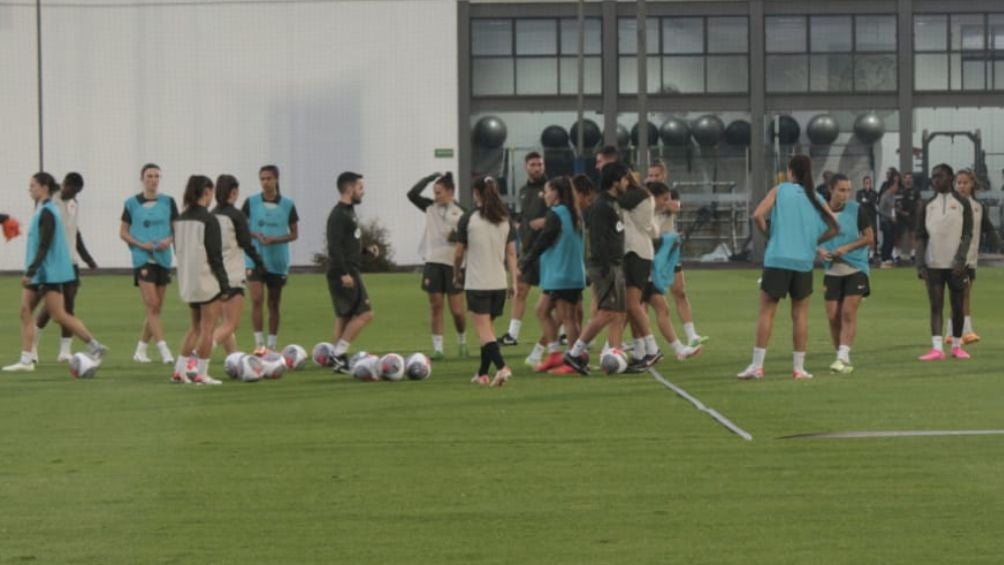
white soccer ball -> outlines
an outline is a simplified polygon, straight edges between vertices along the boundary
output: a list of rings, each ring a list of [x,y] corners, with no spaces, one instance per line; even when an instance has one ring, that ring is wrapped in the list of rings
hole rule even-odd
[[[408,378],[412,380],[424,380],[431,376],[431,360],[424,354],[419,352],[411,355],[407,360],[405,366],[405,372]]]
[[[89,379],[95,376],[100,363],[89,355],[82,352],[78,352],[72,356],[69,362],[69,368],[71,376],[75,378]]]
[[[225,372],[230,378],[235,379],[239,378],[241,373],[241,360],[246,354],[243,352],[235,352],[230,354],[225,358],[224,367]]]
[[[626,356],[620,349],[612,349],[603,354],[601,361],[601,369],[607,374],[618,374],[622,373],[627,369],[628,363]]]
[[[240,372],[238,378],[244,382],[256,382],[260,380],[264,377],[265,366],[262,359],[254,355],[244,355],[240,360]]]
[[[364,360],[372,356],[365,351],[359,351],[351,356],[348,360],[348,370],[352,371],[353,369],[359,361]]]
[[[354,378],[361,381],[370,382],[377,381],[381,379],[380,368],[380,358],[375,355],[368,354],[363,357],[356,360],[352,367],[351,372]]]
[[[288,369],[295,370],[300,370],[305,366],[308,358],[307,353],[303,347],[295,344],[292,344],[285,347],[282,351],[282,356]]]
[[[322,367],[334,367],[334,345],[328,342],[320,342],[314,346],[311,357],[315,364]]]
[[[405,361],[403,357],[396,353],[390,353],[383,356],[380,360],[380,372],[381,376],[384,380],[395,381],[399,381],[403,379],[405,371]]]
[[[263,378],[270,379],[278,379],[282,377],[286,370],[287,366],[284,358],[280,353],[270,352],[265,355],[261,358],[263,366]]]

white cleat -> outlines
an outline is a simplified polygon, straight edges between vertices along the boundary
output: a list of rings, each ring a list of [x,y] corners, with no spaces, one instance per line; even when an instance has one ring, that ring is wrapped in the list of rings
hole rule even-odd
[[[215,379],[208,375],[198,375],[192,379],[191,378],[191,382],[198,385],[221,385],[222,381]]]
[[[56,361],[60,363],[63,363],[67,362],[71,359],[72,355],[71,353],[60,353],[57,357]]]
[[[35,370],[35,364],[34,362],[27,364],[19,362],[13,364],[2,367],[2,371],[7,372],[31,372]]]
[[[133,359],[134,362],[147,364],[152,362],[150,358],[144,353],[138,352],[134,354]]]
[[[757,367],[753,365],[749,365],[745,370],[741,372],[736,375],[737,378],[743,380],[759,379],[763,378],[764,374],[764,369],[761,367]]]
[[[687,346],[683,348],[680,352],[676,354],[677,361],[683,361],[696,356],[700,354],[702,350],[702,346],[698,345],[699,346]]]
[[[162,357],[162,363],[166,365],[170,365],[175,363],[175,359],[172,356],[168,355],[169,356]],[[148,358],[146,362],[151,362]]]
[[[37,350],[33,348],[31,352],[31,359],[32,363],[36,364],[39,362],[39,358]]]
[[[511,371],[508,367],[504,367],[496,372],[496,373],[490,384],[491,387],[501,387],[506,384],[511,376]]]

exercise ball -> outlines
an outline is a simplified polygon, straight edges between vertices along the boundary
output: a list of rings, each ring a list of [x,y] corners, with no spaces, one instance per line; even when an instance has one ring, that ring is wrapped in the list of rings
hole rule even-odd
[[[777,137],[782,145],[791,145],[797,143],[801,132],[798,122],[790,116],[784,115],[779,117],[779,133],[775,133],[776,121],[771,119],[769,130],[771,138]]]
[[[830,114],[820,114],[813,117],[807,125],[807,135],[811,143],[815,145],[830,145],[836,140],[840,132],[839,126],[836,120]]]
[[[627,128],[622,125],[618,125],[616,131],[616,143],[619,148],[627,148],[630,143],[630,134]]]
[[[583,144],[584,148],[592,148],[602,143],[602,134],[600,129],[596,122],[588,119],[583,119]],[[578,142],[578,120],[569,128],[569,136],[570,142],[573,146],[577,146]]]
[[[548,125],[543,131],[541,135],[541,145],[546,148],[567,148],[569,144],[569,135],[563,127],[556,125]]]
[[[669,118],[661,127],[659,133],[664,145],[669,146],[685,146],[689,144],[691,132],[687,122],[678,118]]]
[[[714,115],[709,114],[702,116],[695,120],[691,128],[692,134],[695,140],[702,146],[710,147],[717,146],[723,137],[725,129],[725,125],[721,119]]]
[[[659,140],[659,130],[652,122],[647,122],[647,143],[649,147],[653,147],[657,145]],[[639,124],[636,123],[630,132],[630,136],[632,144],[637,147],[639,144]]]
[[[487,116],[482,118],[475,124],[473,132],[473,139],[476,145],[485,148],[494,149],[502,147],[507,137],[507,129],[505,123],[497,117],[493,116]]]
[[[748,146],[751,142],[751,124],[745,120],[735,120],[729,124],[725,131],[724,136],[727,144],[737,146]]]
[[[872,144],[881,139],[884,134],[884,123],[882,119],[874,113],[869,112],[858,117],[854,124],[854,132],[856,137],[865,144]]]

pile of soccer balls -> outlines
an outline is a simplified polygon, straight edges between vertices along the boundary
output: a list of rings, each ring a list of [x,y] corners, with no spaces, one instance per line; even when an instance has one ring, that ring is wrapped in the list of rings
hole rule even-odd
[[[426,380],[431,374],[431,362],[427,356],[421,353],[414,353],[406,359],[399,354],[391,353],[381,356],[362,351],[353,355],[348,361],[348,372],[357,380],[371,382],[383,380],[390,381],[402,381],[406,375],[410,380]],[[335,366],[334,353],[334,347],[331,343],[323,342],[316,344],[312,352],[312,359],[317,366],[330,367]]]
[[[257,356],[240,352],[236,352],[227,356],[224,363],[225,373],[232,378],[245,382],[255,382],[265,379],[279,379],[287,372],[301,369],[306,366],[307,356],[305,349],[298,345],[289,345],[283,349],[281,353],[271,352],[263,356]]]

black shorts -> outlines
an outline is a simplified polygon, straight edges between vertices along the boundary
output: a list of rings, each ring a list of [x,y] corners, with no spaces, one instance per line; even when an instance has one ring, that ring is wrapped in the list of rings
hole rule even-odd
[[[539,258],[538,260],[527,264],[525,271],[521,271],[519,276],[518,281],[532,286],[538,286],[540,281],[540,273]]]
[[[153,263],[149,263],[140,267],[134,269],[134,286],[139,286],[140,282],[152,283],[156,286],[165,286],[171,283],[171,278],[170,269],[164,267],[158,264]]]
[[[557,289],[544,292],[552,299],[555,300],[560,300],[575,305],[581,301],[583,289]]]
[[[680,263],[678,262],[674,269],[674,273],[679,273],[683,271],[682,263]]]
[[[623,271],[620,266],[612,266],[606,269],[590,268],[589,275],[593,285],[594,294],[598,309],[621,313],[626,312],[626,301],[625,297],[626,289]]]
[[[436,263],[425,263],[423,269],[421,286],[424,291],[430,294],[441,294],[443,293],[452,295],[462,292],[463,288],[457,288],[453,283],[453,278],[454,270],[452,266]]]
[[[870,295],[870,290],[869,277],[863,272],[860,271],[852,274],[842,276],[830,275],[824,275],[824,297],[826,301],[840,301],[849,296],[857,296],[866,297]]]
[[[507,290],[467,290],[466,294],[467,310],[475,314],[487,314],[494,320],[503,313],[506,300]]]
[[[625,283],[626,287],[633,287],[642,290],[646,288],[647,284],[651,282],[652,261],[641,258],[636,253],[628,253],[624,258],[623,270]]]
[[[658,290],[651,281],[646,285],[643,291],[642,296],[642,303],[647,303],[653,296],[660,295],[664,297],[665,293]]]
[[[327,278],[329,292],[336,316],[340,318],[352,318],[371,311],[371,303],[359,273],[351,273],[355,285],[351,288],[343,287],[340,278]]]
[[[813,275],[812,271],[803,272],[786,269],[766,267],[762,272],[761,289],[774,299],[779,300],[789,295],[794,300],[801,300],[811,296],[813,289]]]
[[[269,288],[281,288],[285,286],[287,282],[287,275],[266,272],[262,274],[256,273],[254,269],[249,269],[246,271],[247,281],[250,282],[263,283]]]
[[[238,295],[245,296],[245,289],[242,287],[230,287],[224,294],[228,299]]]
[[[210,304],[225,297],[229,298],[230,294],[221,292],[216,295],[210,299],[206,301],[200,302],[192,302],[188,303],[189,308],[194,310],[198,310],[204,305]]]
[[[927,268],[927,285],[947,285],[950,291],[955,292],[964,292],[968,286],[970,281],[968,273],[958,276],[954,274],[952,269],[935,269]]]
[[[38,284],[32,284],[27,286],[28,289],[42,296],[49,292],[53,292],[61,294],[63,293],[63,289],[64,283],[40,283]]]
[[[74,279],[64,284],[64,286],[80,286],[80,271],[78,266],[74,264],[73,268],[74,274]]]

